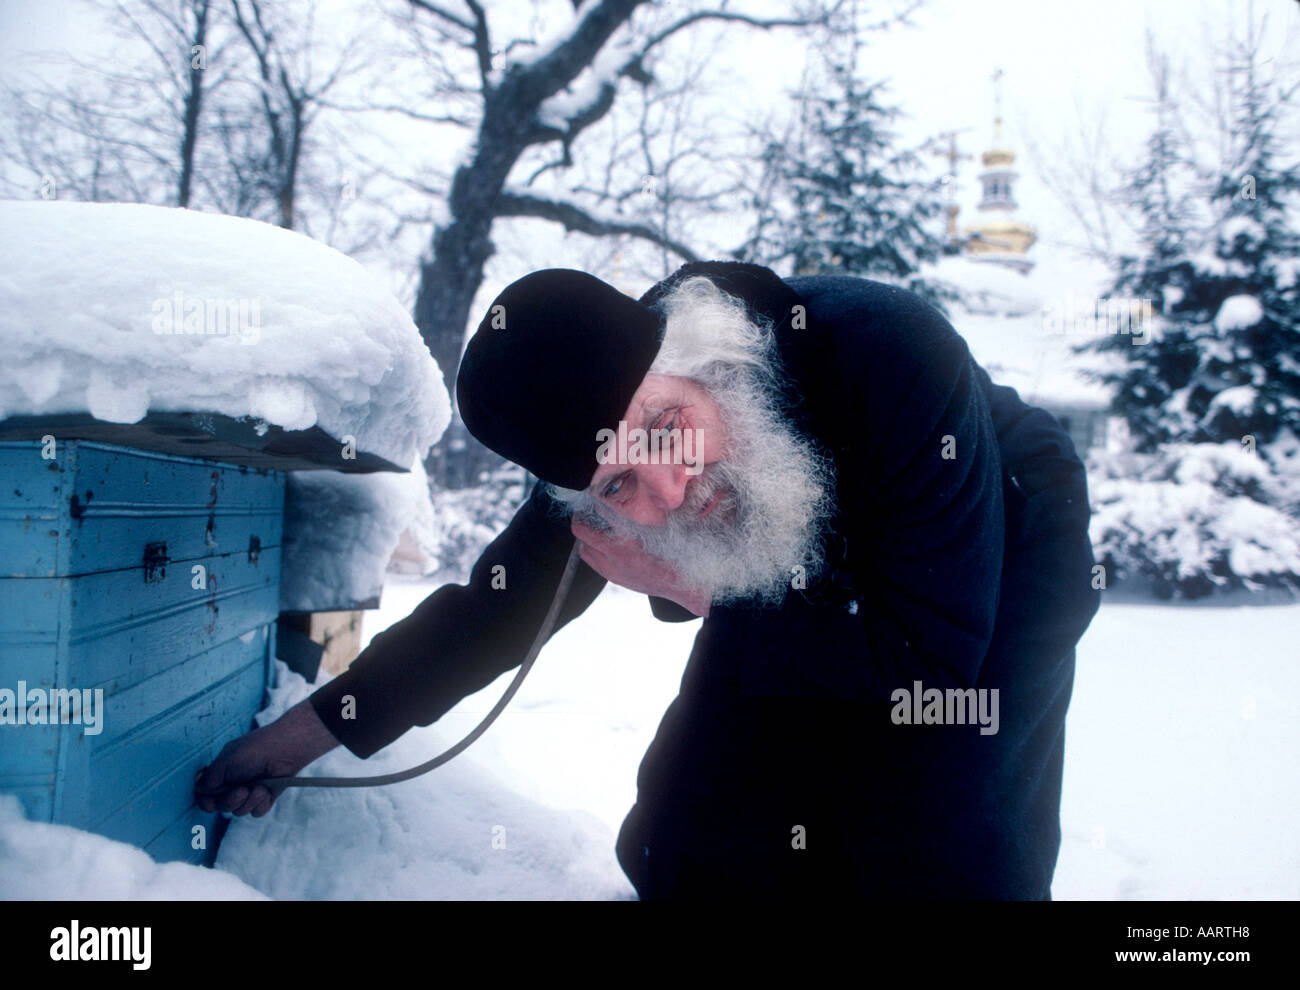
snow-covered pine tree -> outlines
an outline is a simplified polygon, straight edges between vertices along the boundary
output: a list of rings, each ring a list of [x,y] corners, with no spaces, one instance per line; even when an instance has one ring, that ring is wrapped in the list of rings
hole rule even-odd
[[[1113,389],[1112,409],[1126,420],[1138,451],[1151,451],[1162,442],[1188,435],[1185,413],[1171,405],[1175,392],[1187,385],[1199,362],[1198,338],[1205,335],[1204,321],[1196,318],[1206,305],[1203,295],[1206,286],[1191,257],[1207,215],[1198,211],[1193,193],[1198,181],[1195,165],[1176,125],[1177,110],[1171,97],[1168,63],[1158,52],[1148,52],[1155,90],[1156,125],[1146,142],[1143,160],[1126,175],[1118,195],[1137,219],[1137,250],[1114,259],[1114,278],[1109,291],[1110,298],[1150,300],[1158,325],[1148,328],[1146,344],[1136,343],[1142,335],[1108,335],[1078,346],[1077,351],[1117,352],[1124,359],[1106,370],[1089,373]]]
[[[1134,451],[1096,456],[1090,466],[1094,517],[1091,529],[1097,557],[1112,576],[1146,578],[1161,596],[1197,597],[1232,588],[1300,587],[1300,503],[1297,440],[1300,430],[1300,313],[1296,282],[1300,256],[1295,209],[1300,180],[1294,168],[1281,167],[1274,133],[1285,132],[1283,117],[1290,95],[1261,77],[1258,27],[1252,21],[1244,40],[1230,48],[1222,79],[1230,111],[1221,145],[1225,154],[1210,167],[1197,167],[1176,117],[1163,59],[1154,58],[1158,124],[1147,143],[1144,161],[1129,177],[1125,192],[1139,219],[1139,253],[1118,259],[1112,294],[1151,300],[1156,318],[1146,345],[1129,335],[1115,335],[1086,346],[1123,355],[1123,362],[1101,377],[1115,387],[1115,408],[1127,421]]]
[[[1122,354],[1125,363],[1102,377],[1115,388],[1115,409],[1125,417],[1141,451],[1172,441],[1241,443],[1266,450],[1275,441],[1300,435],[1300,294],[1297,287],[1300,247],[1295,211],[1300,190],[1300,171],[1280,165],[1276,140],[1288,96],[1260,77],[1257,45],[1252,34],[1233,48],[1223,74],[1233,110],[1227,159],[1195,176],[1189,151],[1176,135],[1166,73],[1158,72],[1157,128],[1148,140],[1145,162],[1131,175],[1126,191],[1141,220],[1139,255],[1120,258],[1111,295],[1151,300],[1157,317],[1150,340],[1142,346],[1126,335],[1109,336],[1089,346]],[[1196,209],[1196,191],[1203,192],[1204,209]]]
[[[1300,215],[1300,159],[1282,163],[1276,134],[1287,132],[1285,115],[1298,86],[1292,82],[1283,93],[1274,82],[1262,78],[1253,34],[1232,50],[1228,78],[1235,108],[1233,133],[1236,145],[1230,167],[1221,170],[1212,198],[1221,219],[1214,232],[1213,259],[1205,265],[1213,274],[1213,322],[1219,342],[1202,362],[1205,374],[1227,386],[1210,395],[1204,390],[1189,399],[1189,408],[1198,411],[1207,402],[1198,425],[1208,439],[1254,437],[1264,455],[1283,456],[1272,448],[1280,440],[1288,449],[1300,435]]]
[[[857,73],[857,57],[861,42],[855,31],[846,31],[843,40],[829,47],[816,67],[809,66],[794,97],[796,115],[784,135],[765,136],[754,232],[737,256],[790,274],[847,274],[877,279],[914,290],[942,310],[952,294],[920,276],[922,265],[938,260],[945,248],[941,227],[944,205],[939,182],[926,176],[917,151],[899,146],[893,126],[901,111],[883,102],[886,81],[864,82]]]

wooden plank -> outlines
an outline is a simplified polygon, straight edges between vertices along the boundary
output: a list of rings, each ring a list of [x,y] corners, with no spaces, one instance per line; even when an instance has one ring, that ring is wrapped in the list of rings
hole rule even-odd
[[[356,449],[354,458],[343,459],[341,438],[334,438],[317,426],[293,432],[246,417],[236,418],[210,413],[168,412],[152,411],[135,424],[107,423],[84,413],[10,417],[0,421],[0,440],[40,441],[44,436],[54,436],[58,442],[78,439],[141,450],[277,471],[328,469],[349,473],[406,472],[404,468],[374,454]]]
[[[52,784],[58,766],[60,725],[2,725],[0,729],[0,790],[9,790],[8,782],[25,782],[24,786],[33,786],[40,779]],[[16,689],[16,683],[11,682],[3,686],[10,690]]]
[[[31,821],[46,822],[53,822],[53,781],[43,778],[35,782],[31,782],[21,777],[12,778],[0,776],[0,792],[12,794],[18,798],[24,809],[26,817]]]
[[[0,576],[47,575],[59,574],[62,544],[67,534],[66,522],[68,499],[64,494],[65,479],[69,485],[73,476],[70,459],[43,460],[39,443],[0,443],[0,538]]]
[[[108,711],[102,732],[92,738],[91,747],[95,759],[103,759],[102,754],[115,747],[151,744],[152,730],[157,723],[170,717],[177,708],[191,703],[204,692],[254,662],[260,664],[268,646],[270,627],[263,626],[197,655],[188,657],[148,678],[124,689],[105,696],[105,705]]]
[[[99,804],[92,799],[93,816],[83,824],[68,819],[73,824],[110,837],[142,846],[153,840],[178,810],[192,805],[195,772],[219,751],[218,741],[234,738],[251,729],[253,712],[262,692],[262,682],[254,667],[246,675],[229,681],[213,694],[214,710],[228,714],[221,735],[197,743],[194,749],[178,755],[171,763],[157,766],[147,780],[133,793],[112,793]],[[102,795],[106,789],[92,777],[92,786]]]
[[[37,688],[44,690],[69,687],[67,648],[70,623],[67,589],[52,582],[0,579],[0,598],[7,606],[0,610],[0,687],[16,691],[21,680],[26,689]],[[60,731],[64,726],[17,725],[0,727],[0,778],[24,778],[13,788],[24,795],[24,805],[41,820],[60,821],[62,795],[59,786],[67,765],[70,732]],[[0,782],[0,789],[9,790],[9,785]],[[39,798],[32,790],[40,786]]]
[[[160,833],[143,846],[144,851],[158,862],[179,861],[188,862],[194,865],[209,866],[213,864],[219,842],[218,838],[220,817],[219,813],[207,813],[192,804],[174,820],[164,827]],[[202,825],[205,849],[194,849],[193,844],[195,836],[193,828]]]
[[[243,635],[274,620],[278,612],[279,550],[275,547],[253,564],[243,554],[206,561],[206,588],[194,588],[191,572],[173,567],[152,583],[145,582],[139,572],[113,572],[63,580],[71,581],[71,609],[73,633],[68,646],[69,667],[78,683],[120,691],[182,660]]]
[[[194,588],[192,573],[172,566],[154,582],[146,582],[140,571],[116,571],[70,578],[0,579],[0,592],[13,606],[0,610],[0,685],[11,687],[20,678],[33,685],[86,688],[103,687],[108,693],[118,692],[190,657],[237,638],[274,621],[278,613],[279,548],[273,548],[253,564],[243,554],[205,560],[206,588]],[[66,615],[58,627],[52,627],[60,607]],[[67,669],[58,669],[61,658]]]
[[[228,553],[257,554],[282,542],[284,475],[74,441],[60,445],[57,460],[42,460],[39,445],[0,444],[0,470],[13,477],[0,488],[0,575],[39,577],[68,576],[144,566],[150,558],[183,562]]]
[[[193,560],[221,554],[258,552],[281,544],[285,480],[281,474],[202,462],[83,443],[79,445],[76,485],[72,494],[77,510],[71,522],[67,574],[80,574],[120,568],[145,566],[145,548],[161,544],[168,559],[175,561]]]
[[[64,586],[60,581],[0,578],[0,600],[5,604],[0,610],[0,687],[14,688],[16,681],[21,678],[44,688],[56,685],[56,664],[59,642],[59,613]]]
[[[338,675],[347,669],[360,653],[362,614],[358,609],[347,611],[323,612],[313,613],[311,621],[311,636],[324,645],[325,649],[320,668],[327,674]]]
[[[54,460],[41,459],[39,442],[0,442],[0,599],[0,686],[103,690],[100,734],[86,735],[84,725],[0,726],[0,788],[18,794],[32,817],[69,824],[140,845],[158,858],[210,863],[222,820],[192,805],[193,774],[230,740],[247,731],[266,698],[279,596],[284,477],[267,471],[77,440],[59,443]],[[212,835],[208,850],[193,850],[190,829],[203,823]]]
[[[139,724],[134,731],[118,737],[105,746],[92,748],[89,779],[90,805],[99,817],[105,817],[125,796],[141,794],[151,789],[171,767],[190,760],[193,754],[202,751],[233,721],[242,720],[249,724],[261,700],[263,677],[260,654],[242,658],[246,661],[237,669],[221,679],[209,683],[181,703]]]

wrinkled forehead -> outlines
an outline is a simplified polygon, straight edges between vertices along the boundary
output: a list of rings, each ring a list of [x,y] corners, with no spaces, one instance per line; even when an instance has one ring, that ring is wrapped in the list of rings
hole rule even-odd
[[[625,419],[629,426],[644,426],[645,418],[673,405],[682,403],[689,389],[693,386],[698,389],[704,387],[680,377],[652,373],[647,375],[633,397],[625,414]]]
[[[649,374],[633,396],[619,426],[630,430],[650,430],[658,416],[667,410],[685,404],[691,388],[703,389],[702,385],[683,378],[658,374]],[[586,491],[594,492],[599,490],[600,485],[627,468],[628,464],[620,459],[614,458],[600,463]],[[601,447],[597,440],[596,449]]]

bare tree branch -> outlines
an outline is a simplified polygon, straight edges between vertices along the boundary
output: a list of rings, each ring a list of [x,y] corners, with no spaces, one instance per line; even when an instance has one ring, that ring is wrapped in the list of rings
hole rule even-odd
[[[408,0],[411,6],[428,12],[473,34],[476,26],[471,22],[459,17],[438,5],[425,0]]]
[[[596,217],[577,204],[545,198],[523,193],[506,191],[500,194],[495,214],[499,217],[531,217],[551,220],[563,225],[565,229],[595,236],[628,235],[643,239],[672,251],[687,261],[699,260],[697,254],[688,247],[667,237],[645,224]]]

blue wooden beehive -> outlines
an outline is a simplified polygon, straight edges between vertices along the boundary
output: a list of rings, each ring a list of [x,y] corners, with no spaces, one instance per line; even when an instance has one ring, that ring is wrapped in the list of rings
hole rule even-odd
[[[227,742],[249,731],[265,697],[273,656],[302,673],[321,660],[308,611],[353,610],[370,604],[376,578],[342,562],[333,580],[284,586],[282,563],[308,577],[331,515],[367,509],[299,496],[325,486],[287,484],[290,471],[406,471],[365,448],[367,436],[403,461],[433,442],[447,411],[440,373],[403,306],[344,254],[300,234],[249,219],[144,204],[0,201],[0,334],[14,363],[0,393],[0,792],[16,793],[30,819],[66,824],[132,843],[161,860],[213,861],[223,818],[200,813],[192,801],[195,775]],[[64,703],[103,698],[98,725]],[[291,430],[313,408],[321,410],[315,425]]]
[[[218,816],[202,813],[191,801],[194,775],[226,742],[248,731],[268,687],[278,609],[285,474],[277,471],[78,439],[49,443],[29,439],[0,442],[0,690],[103,690],[99,733],[84,724],[0,724],[0,790],[17,793],[31,819],[72,825],[137,845],[158,859],[210,863],[219,837]]]

